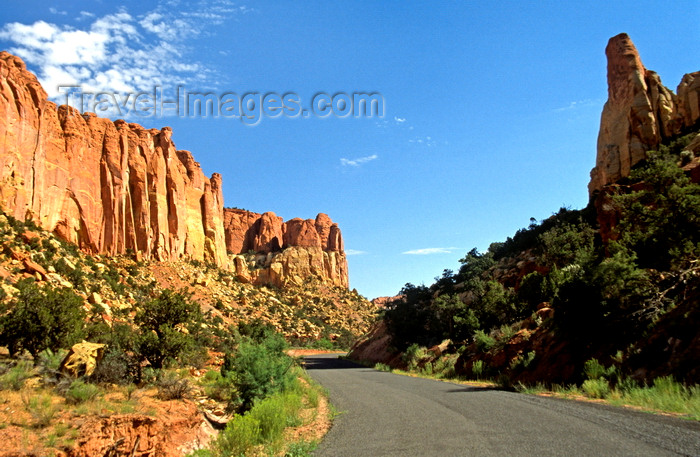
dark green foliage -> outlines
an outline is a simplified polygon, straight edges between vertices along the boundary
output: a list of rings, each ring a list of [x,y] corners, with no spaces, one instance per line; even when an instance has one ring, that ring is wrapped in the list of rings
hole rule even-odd
[[[670,154],[650,153],[646,166],[633,170],[631,180],[644,182],[640,189],[616,196],[613,201],[621,208],[622,216],[617,230],[620,235],[620,243],[635,251],[642,267],[669,270],[697,257],[700,253],[700,185],[693,183],[677,165],[678,158]]]
[[[242,410],[249,410],[255,402],[275,392],[283,390],[295,379],[290,370],[293,360],[285,354],[286,344],[283,338],[277,334],[271,334],[259,342],[245,337],[240,343],[236,352],[228,355],[221,372],[222,376],[231,379],[240,396]]]
[[[520,286],[517,292],[517,299],[525,310],[534,311],[540,303],[545,302],[551,298],[551,290],[547,276],[535,271],[523,277],[521,281]]]
[[[165,289],[158,296],[144,303],[134,319],[135,323],[140,327],[140,333],[138,349],[140,353],[154,368],[161,368],[167,359],[178,359],[196,344],[195,335],[201,330],[202,315],[199,305],[189,300],[187,296],[169,289]]]
[[[457,294],[442,294],[431,302],[431,306],[434,318],[433,323],[435,328],[433,333],[441,333],[444,340],[448,338],[454,341],[463,341],[467,339],[480,327],[478,319],[473,309],[466,307]]]
[[[408,283],[400,291],[401,297],[389,303],[386,308],[384,316],[388,329],[392,336],[392,343],[398,350],[404,350],[411,344],[415,342],[423,346],[429,345],[434,335],[430,334],[430,321],[434,317],[430,309],[431,299],[430,289],[422,285],[418,286]]]
[[[595,230],[588,224],[580,220],[576,223],[565,222],[559,223],[539,236],[540,261],[543,266],[551,267],[553,266],[562,267],[573,263],[583,265],[590,263],[593,259],[595,254],[594,246]]]
[[[101,362],[97,367],[92,377],[95,381],[100,382],[124,385],[141,381],[140,365],[141,359],[139,352],[138,332],[129,325],[122,323],[116,323],[103,333],[97,335],[91,340],[100,343],[107,344],[106,352]]]
[[[522,251],[536,247],[538,244],[538,238],[544,233],[550,230],[557,225],[566,224],[571,224],[575,225],[583,222],[591,225],[595,224],[596,216],[595,208],[591,205],[582,210],[572,210],[563,206],[556,214],[542,221],[538,224],[534,218],[530,218],[530,224],[527,228],[519,229],[512,238],[510,237],[503,243],[493,243],[488,251],[493,252],[494,259],[498,260],[504,257],[515,255]]]
[[[481,275],[495,264],[494,255],[490,249],[487,253],[482,254],[475,248],[470,251],[467,254],[464,258],[460,259],[461,266],[458,274],[457,281],[460,282],[464,282],[467,289],[478,289],[481,285]]]
[[[9,312],[0,317],[0,345],[7,346],[11,354],[16,354],[20,351],[25,349],[35,357],[42,351],[48,348],[55,350],[62,348],[68,348],[82,337],[84,314],[82,307],[82,299],[70,289],[63,288],[55,289],[49,285],[39,287],[31,278],[16,282],[15,286],[20,290],[17,296],[10,300],[8,304]]]
[[[493,280],[483,282],[475,293],[475,299],[470,306],[483,329],[488,330],[498,326],[502,323],[510,323],[521,317],[522,313],[516,302],[513,290],[505,287],[497,281]]]

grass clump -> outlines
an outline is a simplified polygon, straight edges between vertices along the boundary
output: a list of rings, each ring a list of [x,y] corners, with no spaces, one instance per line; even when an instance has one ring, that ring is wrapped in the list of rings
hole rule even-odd
[[[215,446],[215,455],[222,456],[233,456],[248,455],[257,448],[263,447],[275,453],[279,451],[283,444],[283,434],[286,427],[299,425],[298,413],[302,406],[302,398],[298,392],[289,391],[276,393],[256,403],[251,410],[242,415],[236,417],[229,423],[224,431],[220,434]]]
[[[615,402],[638,406],[645,408],[685,414],[695,420],[700,420],[700,386],[693,386],[689,387],[677,382],[670,376],[655,379],[651,386],[635,387],[625,389]]]
[[[98,386],[86,382],[80,379],[77,379],[71,383],[65,393],[66,403],[69,404],[76,405],[84,403],[97,398],[102,392]]]
[[[603,378],[599,378],[597,379],[589,379],[584,381],[581,387],[586,396],[590,398],[597,399],[604,399],[609,395],[611,391],[610,386],[607,380]]]
[[[34,368],[31,362],[27,361],[19,361],[6,372],[0,376],[0,388],[7,390],[13,390],[17,391],[21,390],[24,385],[24,382],[35,374]]]
[[[49,394],[45,393],[41,393],[37,395],[23,396],[22,400],[27,411],[32,417],[34,426],[38,428],[44,428],[50,424],[58,409],[53,402],[53,397]]]

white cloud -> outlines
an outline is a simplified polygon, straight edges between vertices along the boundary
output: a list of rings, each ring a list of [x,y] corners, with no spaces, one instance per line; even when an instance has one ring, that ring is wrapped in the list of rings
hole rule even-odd
[[[581,108],[596,106],[600,106],[601,102],[598,100],[586,99],[584,100],[574,101],[569,103],[567,106],[554,109],[553,111],[556,112],[569,111]]]
[[[184,10],[188,6],[175,1],[161,0],[156,8],[135,18],[123,7],[115,13],[97,17],[91,12],[81,11],[77,21],[83,21],[81,26],[59,25],[37,20],[34,24],[8,23],[0,28],[0,37],[13,45],[8,50],[24,59],[37,76],[51,98],[58,103],[66,103],[66,96],[59,91],[59,86],[79,86],[83,92],[105,92],[122,94],[153,91],[155,86],[161,86],[166,90],[174,90],[177,85],[194,81],[215,86],[216,82],[211,72],[193,57],[187,41],[211,28],[212,24],[220,24],[234,15],[245,12],[228,0],[206,0]],[[55,14],[63,14],[56,9]],[[99,113],[106,116],[112,113]]]
[[[399,124],[403,123],[407,120],[404,118],[400,118],[395,116],[394,119],[395,122]]]
[[[59,10],[54,7],[50,7],[49,10],[50,13],[58,15],[64,15],[64,16],[68,14],[67,11],[65,11]]]
[[[372,161],[378,159],[378,155],[374,154],[373,155],[354,159],[341,158],[340,161],[342,166],[350,166],[357,167],[367,162]]]
[[[346,249],[345,252],[346,255],[360,255],[368,253],[365,251],[349,249]]]
[[[411,144],[419,145],[428,147],[432,147],[436,145],[437,144],[435,140],[430,136],[425,136],[423,137],[416,137],[412,139],[407,140]]]
[[[422,255],[443,254],[449,254],[456,250],[460,248],[452,247],[445,248],[440,247],[436,248],[427,248],[411,250],[403,252],[402,254],[413,255]]]

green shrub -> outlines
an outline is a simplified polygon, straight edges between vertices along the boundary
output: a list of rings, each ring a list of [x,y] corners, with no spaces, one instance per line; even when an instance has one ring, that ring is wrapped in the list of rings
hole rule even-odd
[[[472,363],[472,374],[477,378],[475,379],[480,379],[484,372],[484,364],[483,360],[477,360]]]
[[[279,334],[272,334],[259,343],[248,339],[242,340],[235,354],[229,354],[222,369],[222,376],[231,377],[240,395],[244,411],[250,409],[255,401],[290,386],[294,378],[290,371],[294,361],[283,352],[287,345],[284,340]]]
[[[583,382],[582,387],[583,391],[588,397],[596,399],[602,399],[607,397],[610,393],[610,386],[607,380],[603,378],[599,378],[597,379],[589,379]]]
[[[260,425],[260,436],[261,442],[271,443],[278,440],[281,436],[287,424],[287,417],[283,395],[275,395],[261,401],[248,413],[257,420]]]
[[[187,456],[185,457],[214,457],[214,454],[212,450],[206,449],[199,449],[187,454]]]
[[[621,403],[630,404],[652,409],[688,414],[692,418],[696,420],[700,420],[700,386],[695,386],[687,387],[677,382],[672,377],[669,376],[655,379],[651,386],[639,387],[629,387],[622,392]]]
[[[19,280],[15,285],[20,292],[10,302],[9,307],[10,311],[0,318],[0,345],[6,345],[12,356],[25,348],[36,358],[40,352],[48,348],[55,350],[61,348],[67,348],[81,339],[83,330],[84,313],[82,309],[83,300],[70,289],[65,288],[55,289],[47,284],[39,288],[32,279]]]
[[[30,414],[34,422],[34,426],[42,428],[48,426],[51,422],[57,411],[57,407],[53,403],[52,395],[44,394],[40,394],[38,395],[33,395],[30,397],[23,397],[23,401],[25,408]]]
[[[496,345],[496,340],[485,332],[481,330],[477,330],[474,335],[474,340],[478,349],[482,352],[487,352]]]
[[[588,379],[594,379],[605,378],[609,375],[609,370],[599,363],[597,359],[591,359],[586,361],[584,365],[584,373]]]
[[[240,416],[236,416],[227,426],[225,430],[219,435],[215,447],[221,456],[232,456],[247,455],[257,446],[265,445],[268,452],[274,455],[278,452],[282,441],[284,431],[287,426],[295,426],[299,425],[296,419],[302,406],[300,388],[298,384],[283,392],[279,392],[257,402],[251,410]]]
[[[374,365],[374,369],[378,371],[389,372],[391,372],[391,368],[390,366],[383,363],[377,363]]]
[[[49,384],[57,384],[60,380],[62,376],[59,370],[61,363],[68,351],[64,350],[59,350],[55,352],[50,349],[46,349],[40,353],[36,362],[37,369],[44,383]]]
[[[184,294],[166,288],[157,297],[146,302],[139,311],[134,319],[135,323],[140,327],[141,333],[138,343],[139,352],[155,368],[162,368],[167,359],[176,360],[197,344],[193,334],[201,329],[202,315],[199,305],[193,302]]]
[[[247,414],[243,415],[237,416],[231,421],[227,425],[224,431],[220,433],[215,444],[215,448],[220,456],[245,457],[253,448],[261,443],[261,435],[260,424],[257,419]]]
[[[72,382],[64,394],[66,399],[66,404],[80,404],[94,399],[101,394],[101,389],[97,386],[86,382],[80,379],[79,379]]]
[[[417,343],[414,343],[406,348],[406,349],[402,356],[402,359],[406,364],[409,371],[413,371],[417,369],[420,363],[428,357],[427,348],[419,346]]]
[[[0,376],[0,388],[5,389],[9,389],[17,391],[21,390],[24,385],[25,380],[31,378],[35,373],[32,363],[28,361],[18,361],[16,365]]]

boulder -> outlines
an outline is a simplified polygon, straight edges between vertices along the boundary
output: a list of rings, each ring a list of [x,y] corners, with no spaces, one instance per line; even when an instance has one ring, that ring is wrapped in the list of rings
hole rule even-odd
[[[73,377],[87,376],[91,376],[104,355],[106,344],[83,342],[74,345],[60,364],[60,371]]]

